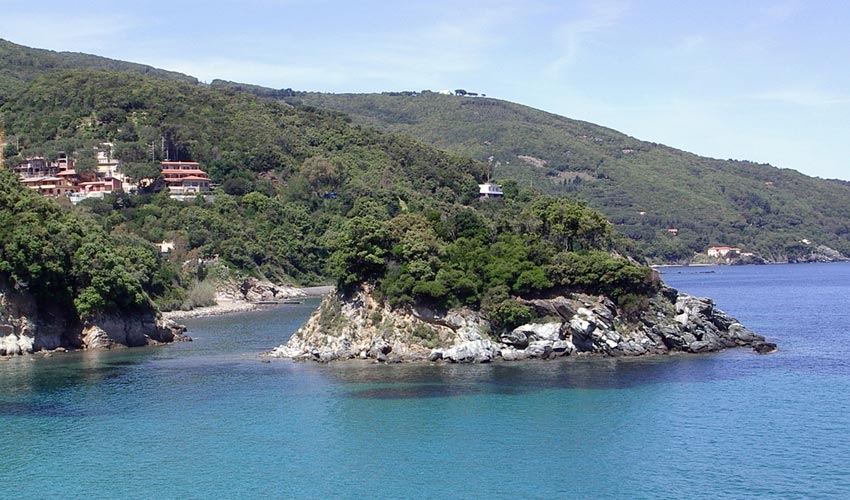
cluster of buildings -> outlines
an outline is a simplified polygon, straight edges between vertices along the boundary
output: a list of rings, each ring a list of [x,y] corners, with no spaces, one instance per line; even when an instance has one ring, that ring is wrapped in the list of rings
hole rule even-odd
[[[712,246],[708,248],[706,252],[709,257],[716,258],[724,258],[728,259],[744,257],[753,257],[755,253],[749,252],[743,252],[741,248],[725,246]]]
[[[111,157],[112,144],[106,143],[98,147],[96,167],[79,173],[75,168],[75,160],[64,153],[54,160],[49,160],[43,157],[29,157],[18,165],[8,166],[18,174],[22,183],[29,188],[47,197],[67,196],[75,204],[87,198],[102,198],[105,194],[119,191],[130,192],[136,191],[137,184],[122,172],[120,162]],[[161,180],[163,189],[168,189],[173,199],[191,198],[210,191],[210,181],[207,173],[201,169],[198,162],[163,161],[161,165]]]

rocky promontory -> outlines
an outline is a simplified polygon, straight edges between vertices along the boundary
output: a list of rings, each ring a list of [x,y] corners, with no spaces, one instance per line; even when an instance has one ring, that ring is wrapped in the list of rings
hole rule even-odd
[[[498,360],[549,359],[567,356],[638,356],[679,352],[702,353],[749,345],[761,353],[773,352],[775,346],[714,306],[713,300],[691,296],[663,286],[661,291],[649,299],[643,311],[626,313],[606,297],[574,293],[519,301],[536,311],[537,320],[503,332],[495,333],[491,324],[480,312],[465,308],[442,312],[423,306],[410,306],[394,309],[379,301],[365,287],[350,295],[333,294],[326,297],[317,311],[286,343],[265,354],[269,356],[324,362],[356,358],[391,362],[414,361],[478,362],[483,363]]]
[[[6,285],[0,280],[0,355],[16,355],[41,351],[83,349],[99,349],[119,347],[131,347],[191,340],[185,333],[185,327],[158,315],[153,309],[130,311],[123,313],[102,313],[83,321],[71,317],[68,311],[58,306],[39,306],[31,295]]]

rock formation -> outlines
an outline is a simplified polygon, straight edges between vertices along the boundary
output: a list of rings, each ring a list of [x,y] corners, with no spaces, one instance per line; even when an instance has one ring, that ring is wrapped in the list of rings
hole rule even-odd
[[[154,310],[136,311],[125,314],[102,314],[83,322],[70,318],[67,312],[58,306],[38,306],[31,296],[0,282],[0,355],[12,355],[59,349],[93,349],[144,345],[191,340],[185,333],[185,327],[157,316]]]
[[[491,334],[491,325],[480,313],[464,308],[443,313],[424,307],[407,307],[394,310],[374,298],[368,289],[362,289],[351,296],[329,295],[305,325],[295,333],[289,342],[265,354],[276,357],[322,361],[357,358],[391,362],[421,360],[456,362],[488,362],[496,360],[548,359],[566,356],[635,356],[676,352],[703,353],[739,346],[752,346],[759,352],[770,352],[776,347],[745,327],[734,318],[715,308],[711,299],[694,297],[665,286],[639,313],[627,314],[606,297],[575,294],[520,301],[534,310],[539,320],[496,335]]]

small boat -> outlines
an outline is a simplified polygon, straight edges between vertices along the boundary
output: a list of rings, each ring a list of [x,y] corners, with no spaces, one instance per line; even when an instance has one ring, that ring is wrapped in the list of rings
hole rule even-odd
[[[303,301],[299,300],[285,300],[281,303],[286,304],[293,304],[291,305],[303,304]]]

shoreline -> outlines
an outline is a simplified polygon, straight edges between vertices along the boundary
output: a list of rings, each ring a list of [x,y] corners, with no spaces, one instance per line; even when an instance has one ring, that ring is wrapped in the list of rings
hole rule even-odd
[[[265,304],[241,300],[223,299],[218,301],[215,305],[196,308],[189,310],[185,310],[166,311],[161,313],[163,318],[171,320],[178,320],[216,316],[246,312],[250,312],[265,308],[271,304]],[[298,288],[298,295],[284,300],[298,300],[304,298],[320,298],[332,292],[335,288],[334,286],[317,286],[311,287]]]

